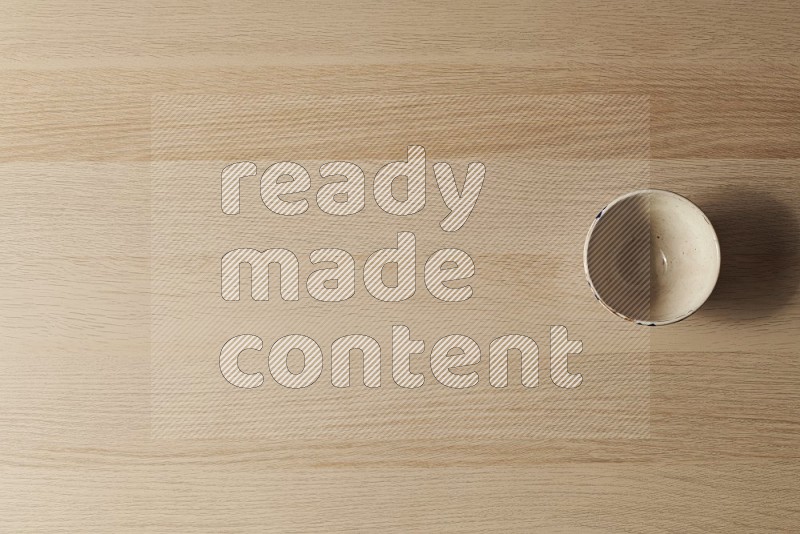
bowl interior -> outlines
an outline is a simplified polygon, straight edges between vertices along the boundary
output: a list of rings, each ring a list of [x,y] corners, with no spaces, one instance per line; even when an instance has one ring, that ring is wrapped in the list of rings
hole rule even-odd
[[[647,324],[665,324],[679,320],[693,313],[711,294],[719,274],[720,254],[717,239],[713,227],[699,208],[685,198],[667,191],[647,190],[623,196],[613,202],[599,214],[587,238],[585,262],[587,275],[598,299],[607,307],[623,317]]]

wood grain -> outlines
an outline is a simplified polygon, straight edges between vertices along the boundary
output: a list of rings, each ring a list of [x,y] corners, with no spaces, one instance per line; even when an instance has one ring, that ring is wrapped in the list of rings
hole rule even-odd
[[[0,530],[12,532],[71,531],[192,532],[389,530],[400,531],[546,530],[559,532],[796,530],[800,517],[798,480],[800,327],[800,113],[798,47],[800,12],[794,2],[526,2],[223,2],[98,2],[5,2],[0,8],[0,168],[7,208],[0,213],[2,281],[0,285]],[[649,440],[387,440],[383,441],[153,440],[150,434],[149,228],[150,198],[150,100],[155,93],[204,94],[494,94],[633,93],[651,96],[651,183],[688,195],[706,210],[719,233],[723,254],[722,278],[711,300],[692,319],[652,333]]]

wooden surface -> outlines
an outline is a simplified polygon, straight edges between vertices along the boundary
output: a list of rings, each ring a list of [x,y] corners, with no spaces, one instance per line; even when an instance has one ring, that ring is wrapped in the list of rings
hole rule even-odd
[[[0,216],[2,243],[0,398],[0,530],[9,532],[74,531],[191,532],[384,530],[472,531],[793,531],[800,521],[798,476],[800,271],[800,117],[799,10],[794,2],[593,2],[482,3],[229,2],[35,3],[12,1],[0,5],[0,155],[5,208]],[[388,439],[381,441],[153,440],[150,417],[150,103],[153,94],[499,94],[626,93],[650,95],[651,184],[683,193],[703,207],[718,230],[724,258],[721,279],[709,303],[689,320],[651,333],[650,438],[634,440],[502,439]]]

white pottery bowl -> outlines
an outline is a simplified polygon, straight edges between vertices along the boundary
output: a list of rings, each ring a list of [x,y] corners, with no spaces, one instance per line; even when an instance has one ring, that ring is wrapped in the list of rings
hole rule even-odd
[[[682,320],[696,311],[711,294],[718,278],[720,266],[720,249],[716,234],[709,220],[701,210],[689,200],[675,193],[659,190],[639,190],[619,197],[603,209],[594,220],[587,236],[584,251],[584,267],[587,279],[596,298],[608,309],[619,316],[639,324],[654,326],[670,324]]]

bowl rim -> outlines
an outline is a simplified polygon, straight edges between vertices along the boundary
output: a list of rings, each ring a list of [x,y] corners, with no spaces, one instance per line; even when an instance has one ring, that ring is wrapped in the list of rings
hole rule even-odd
[[[647,188],[633,191],[617,197],[602,208],[592,221],[584,243],[583,260],[585,277],[595,298],[600,302],[603,307],[615,315],[638,325],[649,326],[661,326],[676,323],[685,319],[695,313],[708,299],[713,292],[718,281],[721,263],[721,251],[718,237],[713,225],[704,212],[693,202],[684,196],[672,191],[653,188]],[[623,200],[636,196],[649,195],[651,194],[665,195],[677,198],[682,202],[686,202],[699,212],[709,226],[715,247],[717,260],[714,275],[714,281],[709,290],[703,297],[697,306],[690,310],[673,318],[658,321],[638,319],[624,314],[614,309],[604,301],[596,289],[592,281],[588,265],[588,247],[597,224],[601,219],[604,213]]]

